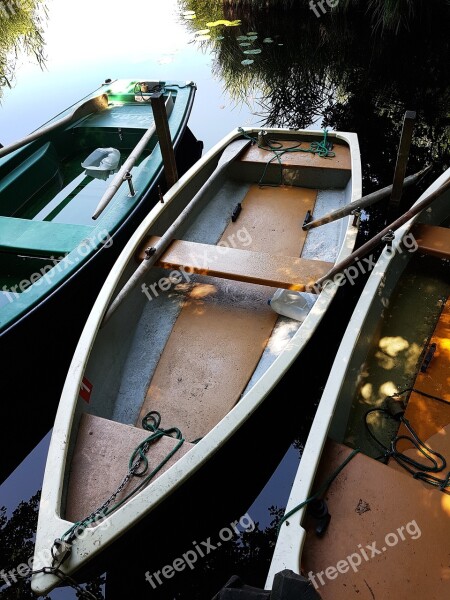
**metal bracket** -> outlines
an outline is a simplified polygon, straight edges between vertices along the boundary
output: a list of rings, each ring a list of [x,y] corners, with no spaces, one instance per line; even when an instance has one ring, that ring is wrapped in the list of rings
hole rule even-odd
[[[427,371],[429,365],[436,351],[437,347],[436,343],[432,343],[429,347],[426,354],[420,369],[423,373]]]
[[[382,241],[386,243],[387,248],[392,248],[392,243],[395,238],[395,234],[393,230],[391,229],[382,237]]]
[[[128,181],[129,191],[128,197],[134,197],[136,194],[132,180],[132,174],[128,171],[127,171],[124,176],[124,181]]]
[[[242,206],[239,202],[233,210],[231,217],[231,221],[234,222],[237,220],[240,213],[242,209]]]
[[[308,210],[305,216],[304,221],[302,225],[302,229],[304,230],[305,229],[307,224],[312,220],[312,214],[310,210]]]
[[[355,208],[351,213],[352,216],[354,217],[352,225],[355,227],[359,228],[361,220],[361,218],[362,210],[359,208]]]

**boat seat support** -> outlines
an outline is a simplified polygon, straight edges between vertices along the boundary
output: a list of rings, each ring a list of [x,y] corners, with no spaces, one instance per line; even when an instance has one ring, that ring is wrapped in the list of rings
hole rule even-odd
[[[412,231],[415,239],[418,244],[419,250],[427,254],[440,258],[450,258],[450,229],[445,227],[435,226],[419,223],[414,226]]]

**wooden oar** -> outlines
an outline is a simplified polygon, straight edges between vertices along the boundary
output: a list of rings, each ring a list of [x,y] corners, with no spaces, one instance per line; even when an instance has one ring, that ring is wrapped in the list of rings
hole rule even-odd
[[[15,142],[0,149],[0,158],[54,130],[57,128],[95,112],[105,109],[108,105],[108,94],[102,94],[84,102],[77,107],[68,115],[59,120],[44,127]]]
[[[156,131],[156,122],[153,122],[144,134],[126,160],[101,198],[92,216],[92,219],[96,220],[100,215],[112,199],[122,184],[126,179],[138,159],[155,133]],[[169,94],[165,103],[166,116],[169,117],[173,109],[174,103],[171,93]]]
[[[179,228],[190,215],[199,203],[200,204],[207,194],[211,184],[222,175],[229,165],[251,142],[252,140],[240,139],[231,142],[223,152],[218,162],[216,169],[193,198],[166,231],[161,238],[157,241],[146,259],[144,259],[130,278],[120,291],[108,309],[103,319],[102,326],[107,322],[123,301],[139,282],[142,277],[159,259],[169,245],[175,238],[176,233]]]
[[[328,280],[332,280],[334,276],[343,271],[359,258],[365,255],[379,244],[384,236],[390,232],[394,231],[425,209],[437,198],[450,188],[450,177],[446,182],[441,185],[438,189],[431,193],[398,218],[367,242],[351,254],[345,259],[333,267],[327,274],[316,281],[312,288],[316,290],[321,289],[323,283]]]
[[[353,211],[365,208],[387,197],[392,193],[393,185],[390,185],[365,196],[360,199],[350,204],[329,213],[322,217],[304,224],[302,227],[303,230],[308,230],[339,219],[349,215],[353,213]],[[418,182],[432,167],[430,164],[429,166],[417,173],[407,177],[403,183],[404,187],[410,186]]]

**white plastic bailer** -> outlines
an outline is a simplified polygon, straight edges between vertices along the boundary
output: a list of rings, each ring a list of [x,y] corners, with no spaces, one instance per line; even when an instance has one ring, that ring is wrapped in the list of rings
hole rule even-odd
[[[273,296],[269,301],[269,304],[273,310],[279,314],[296,320],[302,322],[306,317],[315,303],[317,296],[314,294],[303,292],[299,292],[287,289],[277,289]]]
[[[117,172],[121,156],[120,151],[114,148],[97,148],[80,164],[86,171],[86,175],[96,178],[106,180],[113,173]]]

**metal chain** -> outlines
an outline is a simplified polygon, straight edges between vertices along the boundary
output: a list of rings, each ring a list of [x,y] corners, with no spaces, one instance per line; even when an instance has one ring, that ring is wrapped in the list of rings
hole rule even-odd
[[[97,516],[104,516],[105,512],[111,504],[127,485],[141,465],[142,460],[142,456],[139,456],[122,481],[118,487],[104,503],[81,522],[76,524],[68,531],[69,535],[66,539],[64,534],[62,538],[69,542],[82,530],[86,528],[91,523],[95,521]],[[146,454],[150,446],[150,443],[146,443],[142,448],[144,454]]]
[[[54,575],[59,578],[61,582],[67,584],[80,594],[80,598],[85,598],[88,600],[99,600],[98,596],[95,595],[91,592],[85,589],[73,579],[69,576],[64,573],[59,569],[55,567],[45,567],[31,572],[30,576],[34,575],[41,574],[41,573]]]

